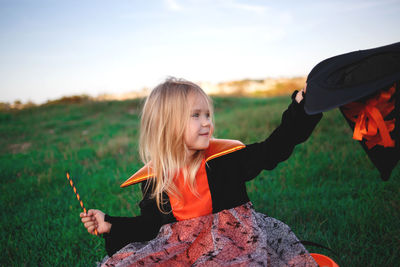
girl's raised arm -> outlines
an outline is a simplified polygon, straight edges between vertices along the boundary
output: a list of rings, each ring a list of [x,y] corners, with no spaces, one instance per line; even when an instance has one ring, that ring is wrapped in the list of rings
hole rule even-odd
[[[283,112],[281,123],[263,142],[246,145],[244,149],[239,150],[224,157],[229,174],[227,176],[236,178],[242,181],[247,181],[253,179],[263,170],[270,170],[276,167],[278,163],[282,162],[289,158],[295,146],[307,140],[317,124],[322,119],[322,114],[309,115],[304,112],[305,89],[299,92],[295,91],[292,95],[292,101],[287,110]]]

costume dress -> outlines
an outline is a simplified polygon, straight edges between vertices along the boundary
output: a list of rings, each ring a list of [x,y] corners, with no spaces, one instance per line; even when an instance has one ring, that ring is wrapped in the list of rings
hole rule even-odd
[[[142,181],[143,199],[140,203],[141,215],[136,217],[114,217],[107,215],[105,220],[112,224],[110,232],[104,235],[108,255],[101,262],[101,266],[318,266],[288,226],[280,221],[257,212],[253,208],[246,191],[245,182],[254,178],[263,170],[271,170],[280,162],[286,160],[292,152],[295,145],[305,141],[309,136],[321,118],[323,114],[307,115],[304,111],[304,101],[297,103],[293,93],[292,102],[283,114],[281,123],[265,141],[244,146],[240,141],[215,139],[210,141],[210,146],[205,153],[205,157],[196,176],[198,196],[190,196],[190,189],[185,191],[180,203],[175,197],[164,194],[163,209],[170,212],[166,214],[160,212],[146,187],[154,182],[149,172],[144,176],[131,176],[138,181]],[[177,188],[184,189],[185,184],[180,184]]]

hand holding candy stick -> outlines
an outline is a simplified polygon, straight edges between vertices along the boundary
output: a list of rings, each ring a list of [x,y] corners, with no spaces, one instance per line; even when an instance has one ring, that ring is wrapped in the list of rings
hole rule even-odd
[[[90,209],[87,213],[80,213],[81,220],[87,230],[90,234],[96,234],[109,233],[110,229],[111,229],[111,224],[109,223],[104,221],[105,215],[102,211],[94,209]]]
[[[72,181],[68,172],[67,171],[66,176],[77,198],[80,203],[81,206],[84,212],[85,215],[87,212],[82,200],[81,199],[78,192],[77,191],[77,190]],[[98,235],[98,233],[96,229],[94,229],[94,234],[97,235]],[[104,214],[103,217],[104,219]],[[92,230],[93,232],[93,229]]]

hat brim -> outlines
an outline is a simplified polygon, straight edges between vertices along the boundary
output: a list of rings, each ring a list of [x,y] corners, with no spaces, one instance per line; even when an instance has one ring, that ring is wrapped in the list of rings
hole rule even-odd
[[[400,42],[394,44],[366,50],[362,50],[348,53],[329,58],[321,62],[314,67],[308,76],[307,81],[307,95],[305,99],[305,110],[309,115],[327,111],[364,97],[392,84],[396,81],[400,80]]]

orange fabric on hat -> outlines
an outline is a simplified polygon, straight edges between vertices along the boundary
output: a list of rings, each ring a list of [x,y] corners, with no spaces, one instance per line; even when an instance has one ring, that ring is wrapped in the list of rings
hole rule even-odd
[[[175,184],[181,195],[180,197],[174,197],[173,195],[169,195],[170,202],[174,216],[178,221],[184,220],[206,215],[212,213],[212,202],[211,195],[208,183],[207,175],[205,167],[205,161],[204,158],[196,175],[196,187],[198,194],[197,196],[191,192],[187,184],[184,183],[183,175],[181,171],[176,178]]]
[[[376,96],[370,99],[364,104],[355,102],[345,105],[343,111],[347,118],[356,123],[355,124],[353,138],[360,141],[364,138],[366,141],[365,143],[369,150],[376,145],[380,145],[386,147],[394,147],[395,143],[389,133],[394,130],[395,119],[386,121],[384,119],[394,108],[394,101],[389,101],[394,93],[395,91],[395,84],[387,91],[382,91]]]

